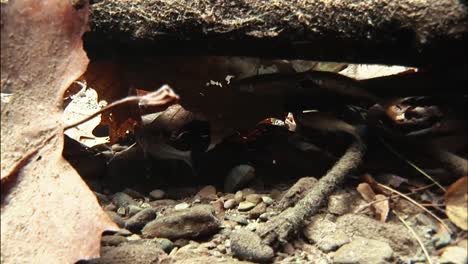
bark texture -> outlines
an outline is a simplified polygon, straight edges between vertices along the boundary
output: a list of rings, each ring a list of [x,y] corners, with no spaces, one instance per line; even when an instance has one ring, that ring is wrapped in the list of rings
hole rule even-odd
[[[429,0],[413,1],[399,0],[365,1],[302,0],[289,1],[251,0],[236,1],[218,0],[106,0],[98,1],[91,6],[92,30],[86,37],[88,48],[92,56],[120,53],[155,55],[167,54],[226,55],[309,59],[315,60],[394,64],[421,66],[464,63],[468,57],[468,8],[466,2],[455,0]]]

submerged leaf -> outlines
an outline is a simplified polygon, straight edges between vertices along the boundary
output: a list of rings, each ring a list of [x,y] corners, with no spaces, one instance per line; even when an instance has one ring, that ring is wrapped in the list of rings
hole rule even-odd
[[[468,228],[468,176],[466,176],[461,178],[451,185],[448,189],[445,195],[446,211],[447,215],[452,222],[460,228],[466,231]]]
[[[57,0],[43,1],[24,0],[1,2],[1,92],[10,94],[11,100],[3,105],[1,111],[1,221],[1,263],[72,263],[80,259],[99,256],[101,233],[107,229],[112,229],[116,227],[100,208],[95,197],[77,173],[62,157],[63,139],[63,116],[62,107],[64,90],[85,71],[88,61],[82,47],[82,35],[87,27],[88,9],[85,5],[77,11],[70,2]]]

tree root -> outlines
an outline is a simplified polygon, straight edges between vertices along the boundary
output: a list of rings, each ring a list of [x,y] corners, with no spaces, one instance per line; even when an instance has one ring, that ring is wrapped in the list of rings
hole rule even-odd
[[[256,232],[262,239],[264,243],[275,246],[278,242],[283,243],[301,228],[306,218],[311,216],[317,212],[321,206],[327,199],[328,196],[334,191],[337,186],[343,182],[345,178],[351,171],[359,166],[364,155],[365,149],[363,142],[358,140],[349,147],[346,152],[328,172],[325,176],[320,179],[309,193],[293,207],[287,209],[277,216],[259,227]]]

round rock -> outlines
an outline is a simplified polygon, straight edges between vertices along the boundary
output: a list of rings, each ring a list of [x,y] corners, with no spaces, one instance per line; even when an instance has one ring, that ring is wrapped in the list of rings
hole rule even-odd
[[[242,260],[246,260],[256,262],[270,262],[274,256],[274,252],[272,248],[267,245],[263,244],[263,243],[259,236],[252,232],[245,230],[240,229],[232,232],[231,235],[231,250],[233,255],[238,258]]]

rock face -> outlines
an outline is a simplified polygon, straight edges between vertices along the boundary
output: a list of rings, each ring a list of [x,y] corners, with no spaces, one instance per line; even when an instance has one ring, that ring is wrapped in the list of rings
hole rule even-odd
[[[255,262],[269,262],[274,258],[274,253],[272,248],[262,243],[261,239],[255,233],[245,230],[241,230],[232,231],[231,238],[231,249],[234,256],[242,260],[247,260]]]
[[[161,237],[170,239],[187,238],[194,238],[215,233],[220,229],[221,223],[219,219],[215,215],[213,206],[201,205],[186,210],[174,213],[170,215],[164,216],[150,222],[143,228],[142,233],[144,237]]]
[[[388,243],[377,240],[361,238],[357,238],[350,243],[343,246],[339,249],[336,252],[333,259],[335,263],[348,263],[373,264],[388,263],[392,258],[393,254],[393,250],[388,244]]]

